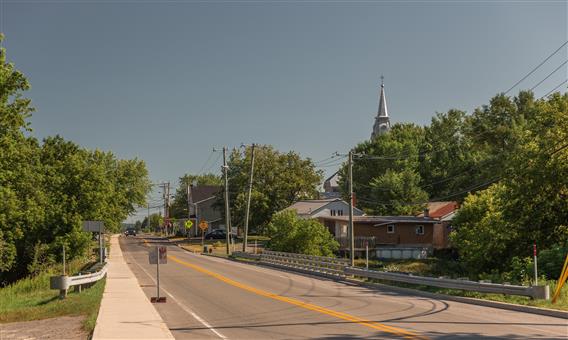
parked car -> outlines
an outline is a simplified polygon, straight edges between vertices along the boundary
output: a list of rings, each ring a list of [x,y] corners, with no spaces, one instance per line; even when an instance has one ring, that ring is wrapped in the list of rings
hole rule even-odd
[[[127,229],[124,233],[124,234],[126,237],[131,236],[136,236],[137,233],[135,229]]]
[[[206,234],[205,234],[204,238],[207,240],[220,239],[226,239],[226,234],[224,230],[214,230],[210,232]]]

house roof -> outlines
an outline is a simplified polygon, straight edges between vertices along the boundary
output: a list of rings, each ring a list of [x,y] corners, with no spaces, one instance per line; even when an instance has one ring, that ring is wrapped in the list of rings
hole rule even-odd
[[[191,196],[192,202],[199,202],[217,195],[218,194],[222,191],[222,187],[221,186],[211,185],[199,185],[195,186],[191,186]]]
[[[337,171],[334,173],[323,182],[326,183],[330,183],[328,184],[332,187],[338,187],[339,185],[339,171]]]
[[[429,210],[429,217],[440,219],[449,214],[457,210],[459,205],[458,206],[458,202],[452,201],[441,201],[437,202],[428,202],[427,207]],[[417,215],[419,217],[423,217],[424,213]]]
[[[323,207],[331,202],[338,201],[342,200],[339,198],[334,198],[330,199],[310,200],[303,200],[296,202],[284,210],[296,210],[297,214],[302,215],[308,215],[317,210]]]
[[[353,221],[357,223],[372,224],[376,226],[384,225],[394,223],[427,223],[432,224],[439,223],[439,221],[432,218],[421,217],[413,216],[353,216]],[[348,222],[349,218],[348,216],[322,216],[321,219],[333,220],[338,221]]]

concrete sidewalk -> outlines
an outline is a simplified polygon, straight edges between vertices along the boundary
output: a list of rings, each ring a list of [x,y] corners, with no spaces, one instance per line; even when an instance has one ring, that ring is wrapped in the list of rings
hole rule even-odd
[[[92,340],[111,339],[174,339],[170,331],[152,304],[145,295],[133,273],[125,262],[118,240],[118,234],[111,237],[110,255],[108,259],[109,264],[104,292]]]

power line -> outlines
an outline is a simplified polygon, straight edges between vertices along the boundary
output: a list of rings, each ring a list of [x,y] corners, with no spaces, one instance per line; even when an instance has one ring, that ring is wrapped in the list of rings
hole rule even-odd
[[[568,82],[568,79],[566,79],[563,81],[547,93],[543,96],[538,99],[542,99],[549,96],[550,95],[563,85]]]
[[[318,161],[313,161],[314,165],[315,164],[323,163],[329,160],[331,160],[336,157],[338,157],[334,154],[332,154],[332,156],[326,158]]]
[[[392,206],[395,205],[414,205],[425,204],[429,202],[441,201],[442,200],[461,195],[494,183],[502,178],[498,176],[486,181],[482,182],[469,187],[458,192],[443,196],[429,199],[425,201],[407,202],[402,202],[392,203],[395,199],[388,202],[375,201],[361,198],[357,197],[357,201],[362,201],[367,203]]]
[[[540,85],[557,71],[563,66],[567,64],[568,62],[568,60],[566,60],[554,70],[538,83],[531,88],[530,90],[532,91],[537,87]]]
[[[565,46],[568,44],[568,41],[566,41],[558,48],[551,54],[546,58],[526,75],[517,82],[506,91],[505,90],[504,94],[510,93],[509,92],[527,78],[531,75],[539,68],[545,63],[553,56]]]
[[[198,173],[199,174],[201,174],[208,163],[212,157],[214,153],[213,149],[209,154],[205,162],[201,168],[200,169]]]
[[[217,157],[214,162],[210,164],[210,166],[206,169],[204,173],[209,173],[214,166],[218,163],[220,159],[222,154],[221,153],[217,153]]]

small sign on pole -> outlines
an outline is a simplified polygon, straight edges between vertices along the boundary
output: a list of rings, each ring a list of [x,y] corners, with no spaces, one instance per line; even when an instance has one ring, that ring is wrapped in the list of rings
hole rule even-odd
[[[100,263],[103,263],[104,261],[105,256],[103,251],[104,245],[104,239],[102,235],[104,232],[104,223],[101,221],[83,221],[83,231],[90,232],[94,232],[98,233],[99,237],[99,255]]]
[[[199,223],[199,227],[201,231],[202,240],[201,241],[201,245],[204,246],[204,236],[205,232],[208,228],[209,226],[207,222],[208,221],[202,220]]]
[[[149,251],[149,264],[156,264],[156,268],[157,272],[156,276],[157,288],[157,297],[151,297],[151,303],[166,303],[166,297],[160,297],[160,282],[159,278],[160,278],[159,270],[160,264],[167,264],[167,246],[157,246]]]
[[[189,220],[185,221],[184,225],[186,229],[190,229],[193,225],[193,222],[192,221],[188,219]]]
[[[199,226],[202,231],[203,231],[207,230],[209,226],[207,221],[203,220],[201,222],[200,220]]]

